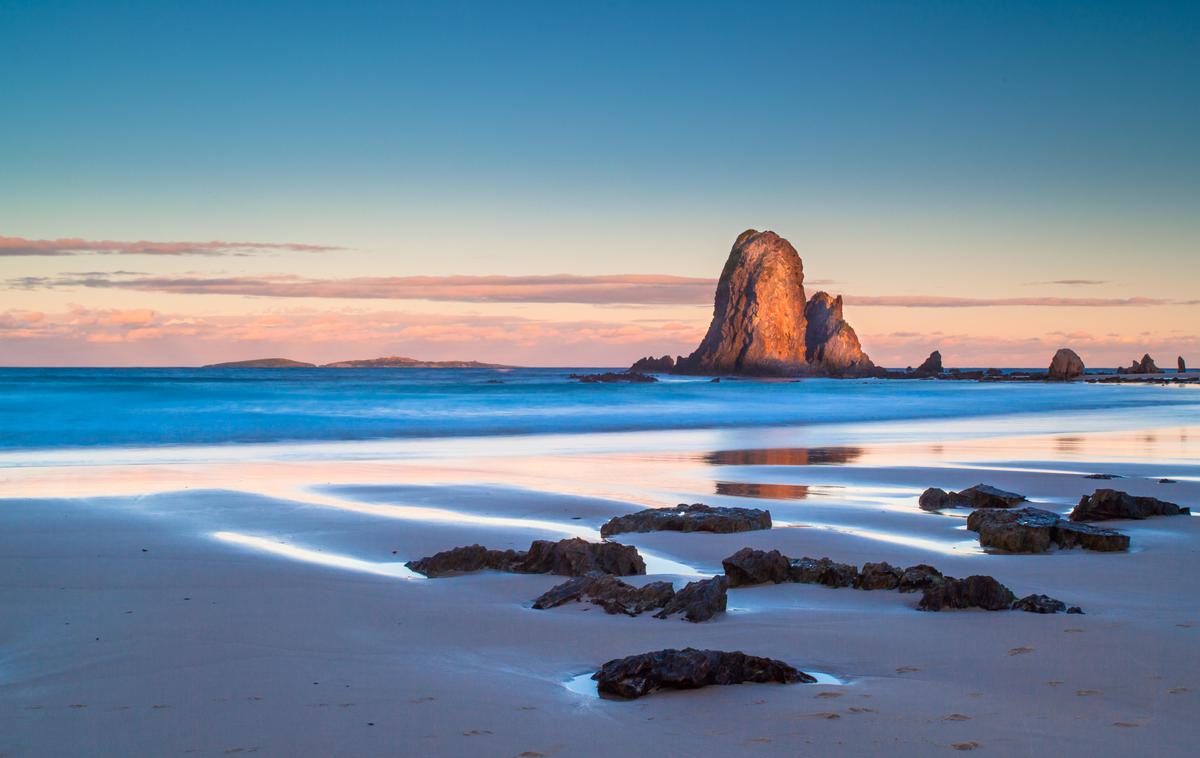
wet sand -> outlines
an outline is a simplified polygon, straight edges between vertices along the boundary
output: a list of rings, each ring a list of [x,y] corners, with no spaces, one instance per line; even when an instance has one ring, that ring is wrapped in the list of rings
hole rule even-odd
[[[668,433],[303,446],[167,449],[45,458],[0,457],[0,755],[536,755],[933,754],[970,750],[993,755],[1187,755],[1200,734],[1193,714],[1200,703],[1200,597],[1191,578],[1200,546],[1200,520],[1182,516],[1111,523],[1133,537],[1128,555],[1068,551],[1036,556],[986,554],[963,527],[965,512],[932,515],[917,509],[917,496],[927,485],[955,489],[983,482],[1024,493],[1040,507],[1066,512],[1081,495],[1107,486],[1194,506],[1200,503],[1200,430],[1186,427],[1019,436],[1001,427],[976,435],[945,423],[916,434],[880,429]],[[720,560],[745,545],[848,562],[931,563],[950,575],[991,574],[1021,595],[1040,591],[1086,609],[1084,616],[972,611],[922,613],[914,609],[918,596],[793,584],[731,590],[728,614],[703,624],[610,616],[587,604],[535,612],[529,602],[561,578],[487,573],[432,581],[412,576],[402,562],[464,543],[523,549],[533,539],[579,535],[594,539],[606,518],[643,507],[681,502],[768,507],[778,524],[772,531],[727,535],[658,533],[619,536],[651,556],[651,571],[679,582],[720,570]],[[723,686],[617,703],[584,693],[577,678],[612,658],[662,647],[730,648],[778,658],[844,683]],[[1123,475],[1109,482],[1083,478],[1091,472]]]

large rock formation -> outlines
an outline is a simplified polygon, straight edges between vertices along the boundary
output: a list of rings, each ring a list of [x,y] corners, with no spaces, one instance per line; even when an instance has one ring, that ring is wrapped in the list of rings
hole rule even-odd
[[[1059,380],[1064,381],[1076,378],[1083,375],[1085,367],[1081,359],[1072,349],[1062,348],[1056,352],[1048,369],[1048,377],[1053,380]]]
[[[717,284],[713,318],[706,336],[694,352],[676,363],[675,372],[689,374],[719,374],[776,375],[868,373],[876,369],[864,353],[852,328],[842,319],[842,300],[821,292],[808,302],[803,287],[803,263],[791,243],[770,231],[747,230],[737,237]]]

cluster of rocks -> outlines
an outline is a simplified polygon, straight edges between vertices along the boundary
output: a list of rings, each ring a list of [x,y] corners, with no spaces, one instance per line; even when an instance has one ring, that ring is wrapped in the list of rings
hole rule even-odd
[[[659,381],[656,377],[632,370],[624,372],[609,372],[598,374],[569,374],[568,378],[577,380],[582,383],[653,383]]]
[[[1066,550],[1077,547],[1095,551],[1110,552],[1128,550],[1130,541],[1128,536],[1118,531],[1069,521],[1052,512],[1031,507],[1013,510],[982,509],[972,512],[967,518],[967,529],[978,533],[980,546],[1016,553],[1045,553],[1052,545]]]
[[[1161,373],[1154,361],[1149,354],[1144,354],[1141,360],[1134,359],[1130,366],[1116,369],[1118,374],[1132,374],[1136,375],[1155,374]]]
[[[929,488],[923,492],[918,501],[921,509],[929,511],[936,511],[947,508],[1011,508],[1027,500],[1025,496],[1016,493],[1008,492],[982,483],[958,492],[948,492],[938,488]]]
[[[612,518],[601,527],[601,536],[606,537],[619,533],[661,531],[730,533],[772,528],[771,514],[768,510],[733,507],[714,507],[697,503],[692,505],[680,504],[673,508],[654,508]]]
[[[924,563],[902,569],[883,562],[864,564],[861,570],[853,564],[835,562],[826,557],[818,559],[809,558],[789,559],[776,550],[767,551],[744,548],[722,562],[731,587],[768,583],[791,582],[817,584],[833,588],[853,588],[861,590],[896,590],[903,593],[922,592],[922,597],[917,606],[919,610],[932,611],[978,607],[988,610],[1020,610],[1051,614],[1058,607],[1066,611],[1066,604],[1043,595],[1032,595],[1017,601],[1012,591],[990,576],[975,576],[959,579],[942,574],[939,570]],[[1068,612],[1082,613],[1077,607]]]
[[[681,613],[688,622],[703,622],[726,610],[728,582],[724,576],[715,576],[709,579],[693,581],[677,593],[670,582],[664,581],[651,582],[641,587],[635,587],[611,575],[598,572],[590,572],[583,576],[571,579],[550,589],[534,601],[533,608],[541,610],[556,607],[572,601],[587,601],[604,609],[607,613],[637,616],[644,612],[660,609],[655,618],[664,619]]]
[[[1098,489],[1090,496],[1084,495],[1069,515],[1069,519],[1074,522],[1100,521],[1114,519],[1144,519],[1152,516],[1183,515],[1190,515],[1190,508],[1151,497],[1134,496],[1124,492],[1110,489]]]
[[[665,355],[660,358],[647,357],[637,360],[629,369],[630,372],[650,373],[670,373],[674,370],[677,360],[669,355]]]
[[[638,698],[660,689],[694,689],[710,685],[729,685],[747,682],[764,683],[815,683],[815,678],[781,661],[734,652],[687,648],[682,650],[667,649],[630,656],[606,662],[592,677],[600,693],[628,699]]]
[[[645,564],[635,547],[612,542],[591,543],[579,537],[558,541],[538,540],[533,542],[528,551],[502,550],[489,549],[479,545],[459,547],[406,563],[407,568],[431,578],[454,575],[489,569],[517,573],[580,576],[593,572],[620,575],[645,575]]]

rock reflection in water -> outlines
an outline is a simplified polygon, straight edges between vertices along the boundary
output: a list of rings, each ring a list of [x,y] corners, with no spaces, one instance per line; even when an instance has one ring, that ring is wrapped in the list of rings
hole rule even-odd
[[[810,493],[810,487],[805,485],[732,482],[718,481],[715,485],[715,494],[741,497],[782,500],[799,500],[806,499]]]
[[[864,451],[861,447],[844,446],[844,447],[786,448],[715,451],[705,455],[705,461],[710,465],[716,466],[737,465],[791,466],[820,465],[844,465],[854,462],[863,455]]]

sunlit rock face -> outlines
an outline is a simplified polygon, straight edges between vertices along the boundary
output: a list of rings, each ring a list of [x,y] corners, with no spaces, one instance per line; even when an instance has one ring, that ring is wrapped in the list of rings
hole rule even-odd
[[[718,282],[711,326],[697,350],[677,363],[676,372],[695,374],[735,374],[769,376],[831,373],[836,374],[863,372],[875,368],[861,349],[854,331],[842,320],[841,301],[821,292],[810,304],[805,297],[803,263],[791,243],[771,231],[747,230],[737,237]]]

